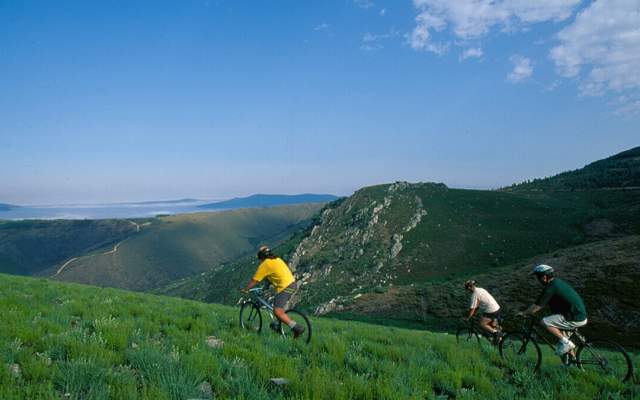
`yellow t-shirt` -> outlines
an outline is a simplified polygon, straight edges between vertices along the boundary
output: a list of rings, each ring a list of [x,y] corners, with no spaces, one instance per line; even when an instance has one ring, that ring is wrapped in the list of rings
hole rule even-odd
[[[294,277],[286,263],[280,258],[271,259],[266,258],[259,266],[252,280],[261,281],[265,278],[275,287],[277,293],[282,292],[287,287],[295,281]]]

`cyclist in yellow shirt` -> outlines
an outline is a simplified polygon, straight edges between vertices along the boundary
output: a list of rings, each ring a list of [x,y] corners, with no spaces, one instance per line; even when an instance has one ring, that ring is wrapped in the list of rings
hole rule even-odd
[[[276,291],[276,295],[274,301],[274,313],[278,319],[291,328],[295,339],[305,331],[305,327],[298,324],[285,313],[285,308],[292,297],[298,289],[298,284],[288,266],[281,258],[273,254],[270,248],[266,246],[261,246],[257,254],[258,258],[261,262],[256,272],[243,291],[247,291],[266,278],[274,287]]]

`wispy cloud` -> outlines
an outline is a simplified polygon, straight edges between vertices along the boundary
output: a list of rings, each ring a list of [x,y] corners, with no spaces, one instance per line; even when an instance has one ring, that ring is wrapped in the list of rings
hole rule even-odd
[[[636,0],[611,0],[593,2],[576,16],[575,21],[557,34],[559,44],[550,51],[550,57],[555,63],[560,74],[566,77],[580,79],[579,89],[583,95],[597,96],[609,91],[618,92],[631,91],[640,92],[640,3]]]
[[[627,117],[640,117],[640,94],[635,93],[631,95],[623,95],[619,96],[614,100],[612,105],[614,110],[614,114],[618,116]]]
[[[522,81],[528,78],[532,75],[533,71],[533,67],[530,59],[526,57],[518,55],[514,55],[510,57],[510,61],[514,64],[513,69],[507,76],[507,80],[513,83],[517,83]]]
[[[386,8],[382,8],[379,12],[380,17],[381,16],[385,16],[387,11],[387,9]]]
[[[322,23],[316,26],[315,26],[313,30],[316,31],[325,31],[329,29],[330,25],[326,23]]]
[[[464,60],[471,58],[479,58],[483,56],[483,52],[482,48],[478,47],[472,47],[474,48],[470,48],[466,49],[461,53],[460,58],[461,61]]]
[[[400,34],[397,30],[392,29],[386,33],[378,34],[373,34],[368,32],[363,35],[361,47],[362,50],[371,51],[379,50],[384,47],[383,42],[389,39],[396,37]]]
[[[368,9],[374,7],[374,2],[370,0],[354,0],[354,3],[359,7],[363,9]]]
[[[520,0],[458,0],[454,1],[444,0],[414,0],[414,5],[420,11],[415,20],[416,25],[411,33],[409,42],[412,48],[416,50],[439,51],[448,44],[433,42],[432,34],[450,28],[453,35],[459,39],[466,40],[481,38],[487,34],[495,27],[508,32],[525,28],[531,24],[549,21],[562,21],[571,16],[574,10],[581,0],[538,0],[534,1]]]
[[[424,51],[442,54],[452,46],[467,48],[470,41],[479,42],[491,32],[503,33],[524,32],[537,23],[566,21],[575,14],[575,18],[554,36],[535,40],[534,45],[550,45],[555,42],[548,55],[561,76],[577,82],[579,93],[584,96],[633,94],[624,98],[630,99],[640,95],[640,3],[636,0],[603,0],[586,2],[577,0],[412,0],[418,12],[413,29],[406,35],[409,46],[416,51]],[[512,82],[519,82],[529,77],[533,72],[532,62],[527,58],[511,58],[514,67],[507,79]],[[465,60],[475,53],[468,49],[461,52],[460,60]],[[634,110],[638,101],[627,100],[630,106],[618,109]],[[554,83],[544,90],[554,90],[558,84]]]

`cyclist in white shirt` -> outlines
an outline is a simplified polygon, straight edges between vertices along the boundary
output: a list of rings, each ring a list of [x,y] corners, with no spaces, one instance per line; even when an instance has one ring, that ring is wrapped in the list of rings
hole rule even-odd
[[[497,340],[497,321],[500,317],[501,310],[499,305],[492,295],[486,290],[477,286],[475,280],[469,280],[465,282],[465,289],[472,293],[471,298],[468,315],[464,320],[468,320],[480,311],[478,322],[479,325],[485,332],[493,337]]]

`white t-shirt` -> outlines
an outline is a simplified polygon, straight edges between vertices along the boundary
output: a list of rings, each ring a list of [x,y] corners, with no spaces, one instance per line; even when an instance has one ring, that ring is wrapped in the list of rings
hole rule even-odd
[[[471,298],[470,309],[478,307],[482,313],[493,313],[499,310],[500,306],[489,292],[482,288],[476,287],[473,292]]]

